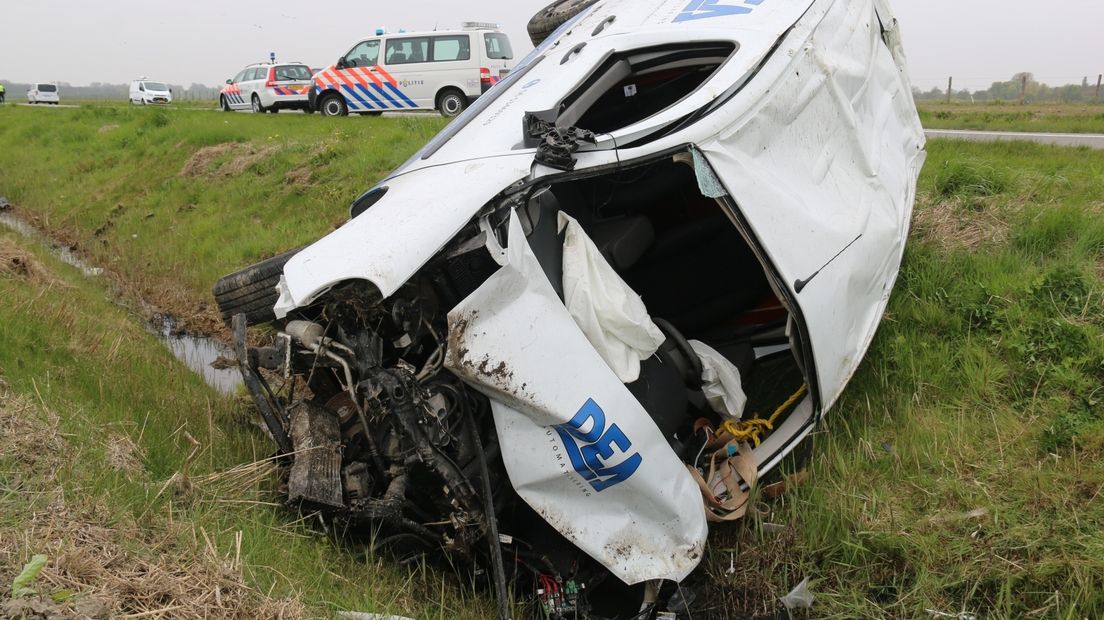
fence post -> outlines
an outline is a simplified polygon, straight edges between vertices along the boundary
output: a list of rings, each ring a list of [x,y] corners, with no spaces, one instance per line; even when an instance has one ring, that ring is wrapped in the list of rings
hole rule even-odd
[[[948,78],[948,85],[947,89],[946,102],[949,103],[952,101],[953,76]]]

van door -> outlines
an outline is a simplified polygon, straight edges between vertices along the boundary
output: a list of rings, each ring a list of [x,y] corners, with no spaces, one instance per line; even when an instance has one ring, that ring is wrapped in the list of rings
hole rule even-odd
[[[433,36],[431,43],[431,63],[426,70],[427,76],[428,96],[434,98],[432,105],[436,105],[436,97],[443,89],[450,86],[458,88],[471,101],[480,94],[480,69],[478,48],[473,52],[472,43],[473,34],[467,33]]]
[[[237,74],[228,85],[224,88],[222,92],[228,106],[234,109],[241,109],[249,106],[248,100],[243,97],[242,88],[242,84],[251,71],[250,69],[245,69]]]
[[[384,49],[384,62],[375,68],[378,75],[392,85],[393,94],[405,108],[433,109],[435,104],[434,97],[436,93],[429,74],[431,58],[431,38],[427,36],[386,38]]]
[[[483,53],[483,62],[482,67],[490,68],[490,83],[484,85],[489,87],[504,77],[514,66],[512,48],[508,36],[501,32],[483,32],[481,44]]]
[[[267,76],[267,67],[256,67],[251,69],[247,69],[243,80],[240,85],[242,98],[244,101],[244,107],[251,107],[252,103],[252,96],[262,87]]]

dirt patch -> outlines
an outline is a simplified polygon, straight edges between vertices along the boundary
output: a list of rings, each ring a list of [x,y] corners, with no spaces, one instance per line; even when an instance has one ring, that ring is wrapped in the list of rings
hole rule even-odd
[[[961,200],[953,199],[927,205],[920,204],[913,214],[913,231],[921,238],[935,243],[944,248],[951,249],[974,249],[985,246],[1002,244],[1007,241],[1010,231],[1010,225],[990,208],[975,208]]]
[[[193,177],[203,175],[210,172],[211,164],[217,159],[239,147],[237,143],[225,143],[201,148],[193,154],[191,158],[186,162],[179,175],[183,177]]]
[[[187,161],[179,174],[182,177],[192,177],[205,176],[226,178],[240,175],[279,150],[275,145],[260,147],[249,144],[227,143],[200,148]],[[233,155],[227,159],[227,155]],[[217,164],[218,160],[224,160]]]
[[[98,129],[98,133],[103,134],[108,133],[114,130],[119,128],[119,124],[110,124],[102,126]]]
[[[217,174],[222,177],[230,177],[239,175],[247,171],[261,161],[272,155],[280,149],[275,146],[271,146],[260,148],[259,149],[250,145],[245,145],[242,149],[233,159],[219,167]]]
[[[0,239],[0,277],[10,277],[32,281],[43,284],[54,285],[62,284],[61,280],[45,267],[30,253],[24,250],[9,239]]]

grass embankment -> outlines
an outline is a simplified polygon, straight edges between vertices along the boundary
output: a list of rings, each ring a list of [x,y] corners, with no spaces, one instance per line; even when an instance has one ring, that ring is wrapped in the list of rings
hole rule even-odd
[[[1010,103],[977,103],[946,103],[922,101],[918,103],[923,127],[930,129],[961,129],[1025,132],[1087,133],[1104,134],[1104,104],[1043,104],[1021,105]]]
[[[926,617],[925,609],[975,612],[987,617],[1094,617],[1104,614],[1104,404],[1104,198],[1104,153],[1018,143],[990,144],[931,142],[910,243],[888,314],[860,371],[816,438],[811,480],[741,524],[715,530],[705,567],[713,582],[708,599],[731,615],[766,612],[805,575],[818,597],[812,617]],[[40,215],[42,225],[66,232],[97,257],[120,257],[110,265],[138,281],[185,282],[182,295],[204,300],[214,278],[252,260],[309,240],[343,218],[348,200],[416,148],[412,127],[429,134],[433,119],[347,119],[197,114],[167,117],[155,110],[127,111],[108,123],[97,110],[72,111],[62,125],[100,145],[74,160],[63,131],[44,126],[43,116],[7,116],[0,132],[0,189],[15,197],[24,214]],[[222,173],[239,155],[222,154],[193,177],[180,173],[200,148],[233,142],[239,152],[264,149],[271,141],[280,147],[230,176]],[[83,410],[109,406],[137,424],[154,405],[127,404],[127,391],[101,398],[91,377],[87,388],[65,400]],[[215,425],[228,438],[215,455],[225,465],[247,461],[251,450],[232,448],[250,438],[224,413]],[[33,376],[64,371],[74,362],[10,346],[18,331],[0,331],[2,348],[39,361]],[[101,197],[95,214],[81,210],[82,196],[115,195],[126,204],[108,228],[96,233],[115,206]],[[180,390],[158,374],[148,379],[156,398],[175,403]],[[177,468],[187,449],[171,440],[158,479]],[[332,601],[357,592],[368,580],[352,577],[353,586],[333,578]],[[324,576],[317,565],[279,567],[293,579]],[[130,171],[146,161],[129,150],[135,143],[158,163],[158,170]],[[286,178],[301,165],[313,178],[304,191]],[[343,552],[329,551],[340,575],[356,564]],[[259,509],[249,517],[276,526],[281,514]],[[52,134],[13,154],[23,135]],[[314,557],[326,552],[328,542],[302,542]],[[167,263],[156,260],[162,244],[173,248]],[[70,337],[58,328],[54,342],[66,347]],[[223,200],[231,188],[251,199]],[[207,429],[204,404],[195,424]],[[92,314],[73,301],[76,317]],[[243,527],[230,517],[222,531]],[[19,392],[34,395],[26,379]],[[166,155],[164,146],[187,144]],[[103,360],[98,348],[84,356]],[[313,153],[337,151],[316,161]],[[100,133],[101,123],[120,125]],[[47,177],[25,179],[28,170]]]
[[[422,618],[485,617],[490,610],[448,581],[416,569],[396,569],[346,550],[275,509],[270,466],[253,464],[271,452],[270,442],[247,423],[240,403],[217,394],[179,363],[141,327],[141,322],[106,298],[101,280],[86,278],[8,231],[0,231],[0,292],[4,318],[0,322],[0,603],[8,599],[13,578],[33,554],[44,553],[49,562],[34,586],[41,595],[88,613],[109,609],[120,615],[164,611],[147,617],[200,618],[274,618],[331,617],[334,609],[404,613]],[[0,617],[20,617],[16,610],[0,606]]]
[[[313,115],[260,115],[98,105],[74,109],[43,110],[10,106],[0,107],[0,194],[27,211],[35,224],[76,247],[90,262],[120,275],[130,288],[195,329],[214,329],[218,323],[209,288],[221,276],[283,250],[313,241],[347,219],[349,202],[401,163],[443,126],[444,120],[434,116],[326,119]]]

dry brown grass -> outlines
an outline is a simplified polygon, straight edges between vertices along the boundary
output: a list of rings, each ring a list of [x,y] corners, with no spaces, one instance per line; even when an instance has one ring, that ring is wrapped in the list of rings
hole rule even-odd
[[[250,587],[243,578],[240,531],[220,546],[211,534],[179,520],[152,526],[112,514],[102,499],[66,493],[55,483],[56,472],[74,451],[58,430],[58,416],[29,400],[13,396],[0,381],[0,451],[17,472],[8,483],[35,506],[17,519],[5,519],[0,527],[0,601],[9,597],[8,585],[33,554],[45,554],[49,560],[34,585],[40,596],[0,604],[0,619],[125,618],[175,618],[186,620],[265,618],[296,620],[307,614],[299,600],[270,598]],[[107,462],[116,461],[120,467],[140,467],[132,441],[117,435],[108,440]],[[265,466],[226,474],[223,479],[200,479],[205,483],[250,480],[262,473],[271,474]]]
[[[1001,215],[1000,211],[992,208],[978,209],[972,208],[961,199],[950,199],[932,203],[922,197],[914,211],[912,224],[913,232],[922,239],[933,242],[943,248],[973,250],[988,246],[1003,244],[1009,237],[1010,225]]]
[[[201,148],[194,153],[190,159],[186,162],[179,175],[183,177],[195,177],[210,173],[211,163],[239,146],[235,143],[224,143]]]
[[[9,239],[0,239],[0,277],[12,277],[27,280],[46,285],[64,285],[58,277],[45,267],[29,252],[22,249],[13,241]]]
[[[218,177],[231,177],[240,175],[279,150],[277,146],[258,147],[250,144],[224,143],[201,148],[194,153],[185,164],[178,176],[185,177],[211,176]],[[217,161],[228,155],[234,156],[216,165]]]

